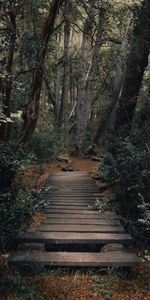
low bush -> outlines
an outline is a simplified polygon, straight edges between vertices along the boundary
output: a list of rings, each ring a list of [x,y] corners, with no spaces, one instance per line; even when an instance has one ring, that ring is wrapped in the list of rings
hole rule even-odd
[[[38,160],[44,162],[51,161],[57,157],[59,153],[63,153],[65,152],[63,140],[63,136],[61,132],[58,132],[52,128],[48,127],[47,128],[43,127],[44,128],[40,127],[39,130],[34,133],[29,144],[29,148],[36,156]]]
[[[4,249],[9,239],[14,236],[24,223],[30,218],[33,211],[37,209],[37,203],[36,194],[34,190],[32,193],[32,186],[31,189],[24,186],[22,187],[17,187],[16,180],[18,173],[20,174],[23,169],[25,164],[31,162],[29,157],[23,158],[20,147],[15,145],[11,143],[1,143],[0,148],[1,153],[0,160],[0,248]]]
[[[149,192],[150,176],[150,154],[147,143],[147,134],[140,129],[129,136],[119,137],[114,136],[109,139],[109,143],[107,149],[107,153],[104,160],[103,165],[99,171],[99,175],[102,180],[108,183],[111,187],[114,195],[113,199],[118,209],[122,214],[126,227],[138,238],[149,240],[150,238],[150,196]]]

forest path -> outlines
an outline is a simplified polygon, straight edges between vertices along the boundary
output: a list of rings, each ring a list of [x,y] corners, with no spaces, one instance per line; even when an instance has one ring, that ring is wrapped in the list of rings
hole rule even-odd
[[[42,268],[46,266],[83,266],[101,267],[114,266],[132,266],[138,263],[138,258],[134,253],[130,253],[126,248],[131,244],[132,240],[130,235],[125,233],[123,228],[120,223],[119,217],[114,212],[110,211],[99,212],[94,205],[97,198],[101,199],[101,187],[98,187],[95,182],[90,176],[89,172],[80,170],[71,172],[57,172],[47,178],[46,183],[46,190],[41,195],[47,204],[44,210],[44,218],[42,224],[36,226],[35,231],[28,231],[20,235],[18,239],[18,244],[23,244],[22,251],[11,255],[10,260],[11,265],[22,269],[23,266],[30,265],[31,268]],[[24,251],[26,244],[32,244],[32,251]],[[93,165],[95,169],[97,163],[89,165],[88,161],[88,168],[93,174]],[[41,251],[37,250],[37,244],[43,247]],[[86,162],[82,164],[82,168],[85,167]],[[79,160],[76,164],[81,167]],[[33,244],[36,244],[36,249],[33,248]]]

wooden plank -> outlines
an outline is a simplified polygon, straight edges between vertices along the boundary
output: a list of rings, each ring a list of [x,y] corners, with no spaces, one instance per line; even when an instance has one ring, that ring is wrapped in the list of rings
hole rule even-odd
[[[85,253],[77,252],[76,253],[70,252],[51,252],[31,253],[16,253],[11,255],[9,259],[9,266],[16,266],[31,265],[39,267],[50,266],[50,267],[55,266],[63,267],[67,266],[74,267],[72,266],[93,267],[106,267],[110,266],[115,267],[129,267],[137,265],[139,262],[139,258],[135,254],[131,253],[124,252],[102,253],[91,253],[83,252]]]
[[[49,192],[41,193],[40,196],[46,198],[46,197],[50,198],[48,197],[55,198],[62,198],[60,199],[68,198],[77,199],[77,198],[81,199],[85,198],[86,199],[96,198],[99,197],[99,194],[91,193],[93,194],[85,193],[87,194],[78,193],[80,194],[74,193],[69,193],[71,192],[65,193],[63,193],[63,194],[57,191],[55,193],[51,192]]]
[[[85,182],[79,181],[81,182],[76,182],[76,180],[73,182],[67,182],[67,180],[63,181],[65,182],[61,181],[62,182],[58,181],[55,181],[54,183],[54,181],[47,184],[44,186],[52,186],[57,188],[58,186],[61,187],[69,187],[84,188],[96,188],[100,189],[99,186],[90,182]]]
[[[64,196],[62,195],[58,195],[44,194],[43,197],[40,198],[45,199],[58,200],[65,201],[63,200],[67,201],[69,200],[81,202],[79,201],[87,201],[85,200],[92,201],[96,201],[96,197],[91,196],[93,195],[89,196],[90,195],[86,196],[79,195],[75,196],[77,195],[68,195]]]
[[[85,188],[90,189],[95,189],[95,188],[99,189],[97,185],[83,184],[71,184],[61,183],[61,184],[58,182],[54,184],[49,185],[55,188],[59,187],[62,188],[70,188],[83,189],[87,189]],[[49,186],[48,184],[47,186]]]
[[[50,205],[45,208],[47,210],[63,210],[61,211],[68,210],[66,211],[70,210],[71,212],[75,210],[79,211],[78,212],[82,210],[90,210],[91,212],[92,208],[87,204],[83,206],[79,205],[81,206],[72,206],[68,204],[69,205],[63,205],[59,204],[61,205],[58,205],[54,204],[56,205],[51,205],[51,202]]]
[[[70,232],[72,233],[66,232],[68,233],[62,232],[50,232],[52,233],[46,232],[28,232],[30,233],[25,233],[19,236],[18,241],[18,242],[33,243],[57,244],[75,244],[79,243],[84,244],[105,244],[118,243],[127,244],[131,243],[132,239],[130,235],[128,234],[108,233],[78,233]]]
[[[74,218],[70,219],[66,219],[60,218],[62,219],[50,218],[46,218],[44,221],[45,224],[72,224],[81,225],[79,224],[88,225],[99,225],[103,226],[107,225],[114,226],[118,226],[120,225],[120,221],[107,219],[85,219],[85,218],[80,219]]]
[[[36,227],[36,231],[45,232],[84,232],[88,233],[92,232],[107,233],[123,233],[124,231],[123,227],[121,226],[111,226],[107,225],[103,226],[99,225],[70,225],[72,224],[66,225],[47,225],[43,224]]]
[[[92,212],[92,209],[82,209],[84,210],[80,209],[75,209],[77,210],[69,209],[49,209],[45,208],[44,210],[48,215],[48,213],[52,214],[50,213],[58,214],[56,213],[61,214],[82,214],[83,219],[84,218],[84,214],[85,214],[88,215],[86,214],[97,215],[98,213],[94,208]]]
[[[85,214],[83,217],[83,214],[74,214],[70,213],[66,214],[52,213],[45,213],[45,217],[50,218],[66,219],[70,219],[74,218],[79,219],[96,219],[100,220],[98,219],[109,220],[120,220],[119,216],[116,216],[116,217],[112,215],[113,216],[109,216],[99,213],[97,213],[93,215],[94,214]]]
[[[75,203],[77,202],[73,202],[67,201],[69,202],[63,201],[50,201],[49,205],[50,204],[52,206],[69,206],[73,208],[75,206],[77,206],[79,208],[83,206],[85,208],[87,206],[91,206],[92,204],[92,202],[88,202],[84,201],[86,202],[81,201],[83,202],[79,202]]]

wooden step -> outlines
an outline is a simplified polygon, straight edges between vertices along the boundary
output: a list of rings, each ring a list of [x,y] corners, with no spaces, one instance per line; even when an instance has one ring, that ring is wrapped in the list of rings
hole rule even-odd
[[[52,205],[50,202],[50,205],[45,208],[47,209],[51,209],[55,210],[59,209],[64,210],[73,210],[71,211],[78,210],[91,210],[92,208],[89,204],[81,205],[74,205],[66,204],[68,205],[58,204],[57,205],[55,204]]]
[[[123,227],[121,226],[111,226],[107,225],[103,226],[99,225],[70,225],[72,224],[66,225],[50,225],[42,224],[36,227],[37,232],[38,231],[43,232],[82,232],[80,233],[84,232],[88,233],[92,232],[102,233],[123,233],[124,231]]]
[[[113,226],[119,226],[120,224],[120,222],[116,220],[112,220],[98,219],[79,219],[75,218],[69,219],[65,219],[59,218],[61,219],[51,218],[45,218],[44,223],[45,224],[63,224],[63,225],[67,224],[72,225],[70,224],[81,225],[97,225],[106,226],[104,225]]]
[[[51,202],[52,200],[55,201],[75,201],[76,203],[81,201],[85,202],[83,201],[87,202],[85,201],[91,202],[96,201],[96,197],[92,196],[91,197],[89,196],[82,197],[81,195],[79,196],[71,195],[73,196],[68,195],[64,196],[59,195],[59,196],[52,195],[46,194],[41,197],[44,201],[45,198],[47,200],[48,198]]]
[[[12,268],[14,266],[19,268],[25,266],[29,265],[34,268],[38,267],[41,268],[51,266],[49,267],[56,266],[63,267],[67,266],[74,267],[72,266],[87,267],[129,267],[137,265],[139,261],[138,257],[134,254],[125,252],[100,253],[91,253],[83,252],[85,253],[78,252],[80,253],[58,252],[44,252],[39,253],[15,253],[10,256],[9,260],[9,264]]]
[[[45,216],[47,218],[51,218],[66,219],[70,219],[74,218],[79,219],[96,219],[101,220],[99,219],[108,220],[120,220],[120,217],[116,215],[117,216],[113,215],[107,216],[107,215],[105,216],[104,214],[100,213],[88,214],[84,214],[84,217],[82,213],[78,214],[68,213],[63,214],[57,213],[47,213],[46,211]]]
[[[95,215],[100,214],[97,211],[96,212],[94,208],[93,211],[91,207],[91,209],[86,208],[88,209],[83,208],[85,209],[81,210],[83,209],[66,209],[68,208],[62,209],[51,209],[53,208],[49,209],[45,208],[45,212],[47,213],[51,213],[49,214],[53,213],[58,214],[56,213],[63,214],[82,214],[82,215],[84,219],[84,214],[90,214]]]
[[[86,202],[81,201],[83,202],[79,202],[75,203],[77,202],[73,202],[67,201],[68,202],[64,201],[50,201],[49,203],[49,207],[55,208],[54,207],[58,208],[58,206],[60,206],[65,207],[63,206],[72,207],[70,208],[74,209],[74,207],[78,207],[79,210],[80,206],[82,209],[82,207],[86,208],[84,207],[88,207],[90,206],[91,208],[91,205],[95,205],[93,203],[89,201],[90,202],[84,201]]]
[[[18,237],[17,241],[21,243],[23,242],[28,243],[35,243],[56,244],[74,244],[78,243],[85,244],[109,244],[116,243],[129,244],[132,242],[132,238],[129,234],[107,233],[84,233],[64,232],[50,232],[52,233],[46,232],[38,232],[34,232],[24,233]]]

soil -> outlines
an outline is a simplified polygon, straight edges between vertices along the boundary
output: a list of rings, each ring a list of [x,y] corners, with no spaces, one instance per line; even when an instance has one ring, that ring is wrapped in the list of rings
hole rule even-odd
[[[6,288],[2,292],[0,299],[5,300],[83,300],[105,300],[109,299],[116,300],[150,300],[150,262],[143,260],[137,268],[130,270],[130,272],[121,271],[113,269],[107,269],[104,273],[104,270],[66,270],[61,269],[44,271],[43,273],[32,276],[18,277],[17,282],[15,275],[11,273],[7,265],[7,260],[5,256],[1,254],[0,259],[0,275],[2,279],[2,283],[7,278],[11,279],[14,283],[12,286],[6,285]],[[56,161],[52,164],[32,165],[27,167],[21,175],[19,184],[24,185],[29,185],[39,190],[50,174],[52,174],[61,170],[61,164]],[[81,170],[90,172],[93,175],[99,167],[100,163],[92,160],[73,157],[71,166],[76,170]],[[34,214],[32,222],[33,224],[37,224],[41,222],[42,218],[42,214]],[[109,196],[111,192],[107,190],[102,193],[106,196]],[[149,250],[145,250],[148,257]]]

